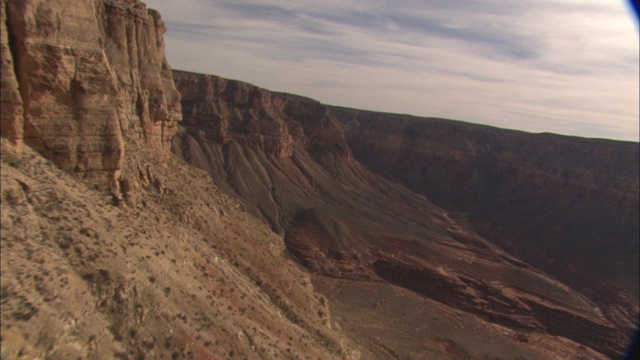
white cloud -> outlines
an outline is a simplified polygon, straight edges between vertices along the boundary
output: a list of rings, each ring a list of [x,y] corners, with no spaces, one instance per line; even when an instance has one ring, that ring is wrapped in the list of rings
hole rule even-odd
[[[285,1],[147,0],[147,4],[161,12],[169,29],[166,36],[168,58],[174,68],[215,74],[250,82],[266,88],[309,96],[326,103],[382,111],[444,117],[536,132],[547,132],[638,141],[639,97],[638,34],[622,2],[585,1],[579,0],[480,1],[451,2],[447,0],[411,1],[370,0],[313,2],[306,0]]]

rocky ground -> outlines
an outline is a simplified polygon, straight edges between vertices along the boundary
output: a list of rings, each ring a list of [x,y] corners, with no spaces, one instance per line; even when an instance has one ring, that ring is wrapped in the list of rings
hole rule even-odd
[[[205,174],[176,161],[159,168],[150,161],[141,170],[148,181],[139,191],[135,207],[117,206],[113,197],[93,189],[55,166],[27,148],[20,158],[2,157],[2,273],[1,277],[2,325],[2,359],[69,358],[104,359],[110,358],[199,359],[242,358],[252,359],[275,358],[306,359],[352,357],[358,352],[349,349],[347,338],[330,328],[330,315],[326,299],[314,293],[309,276],[283,255],[283,240],[271,232],[265,224],[244,212],[238,204],[212,187]]]

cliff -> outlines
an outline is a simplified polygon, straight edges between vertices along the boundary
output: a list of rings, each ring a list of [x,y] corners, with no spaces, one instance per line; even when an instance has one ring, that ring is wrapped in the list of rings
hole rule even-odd
[[[276,232],[281,233],[295,213],[305,209],[295,199],[303,193],[317,192],[317,186],[311,183],[321,183],[325,192],[334,193],[333,184],[327,181],[327,167],[337,164],[342,165],[346,177],[356,181],[349,151],[340,124],[331,114],[327,108],[314,100],[287,94],[276,94],[243,82],[229,80],[214,76],[174,71],[176,85],[183,95],[184,120],[177,135],[173,141],[172,151],[178,156],[208,172],[213,178],[216,185],[231,194],[247,200],[246,205],[251,213],[268,221]],[[300,194],[290,193],[300,189]],[[344,160],[336,163],[335,158]]]
[[[72,171],[91,182],[104,188],[108,187],[116,196],[120,193],[118,181],[124,168],[125,152],[128,143],[139,143],[161,161],[167,161],[169,142],[176,129],[176,122],[181,119],[180,98],[172,81],[170,69],[164,57],[163,35],[165,28],[159,15],[136,1],[20,1],[2,0],[2,7],[2,126],[3,150],[20,152],[23,143],[36,150],[65,170]]]
[[[615,287],[631,296],[630,304],[638,297],[638,242],[631,240],[639,237],[639,149],[637,143],[572,137],[549,134],[530,134],[438,119],[429,119],[340,108],[333,108],[333,113],[348,128],[346,136],[355,157],[373,171],[400,182],[450,211],[460,213],[481,234],[525,261],[552,273],[585,292],[600,293],[605,298],[619,291],[609,289]]]
[[[310,99],[288,94],[270,92],[240,81],[229,80],[218,77],[174,71],[174,77],[184,96],[185,120],[181,127],[190,129],[197,128],[203,131],[213,141],[225,145],[233,141],[241,145],[263,152],[270,157],[277,159],[291,157],[297,146],[312,154],[334,153],[344,157],[348,156],[348,148],[340,125],[333,117],[329,109],[318,102]]]

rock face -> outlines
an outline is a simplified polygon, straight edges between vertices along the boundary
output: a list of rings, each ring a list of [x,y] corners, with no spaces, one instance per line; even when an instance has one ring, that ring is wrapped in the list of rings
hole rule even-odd
[[[228,80],[213,76],[174,71],[176,85],[183,94],[184,119],[179,134],[174,138],[172,149],[177,156],[207,171],[214,179],[216,185],[245,200],[250,212],[267,220],[276,232],[281,234],[293,216],[305,207],[296,199],[316,191],[318,186],[324,186],[326,192],[334,193],[333,184],[328,180],[325,165],[340,164],[347,175],[352,177],[360,170],[355,168],[339,122],[334,118],[326,107],[315,101],[293,95],[272,93],[243,82]],[[344,159],[337,163],[332,159]]]
[[[165,28],[158,14],[136,1],[22,1],[3,0],[2,71],[3,110],[2,115],[2,137],[17,151],[24,142],[63,168],[74,172],[100,186],[109,186],[114,193],[119,193],[118,182],[123,165],[126,142],[144,142],[144,147],[165,161],[168,154],[168,144],[175,131],[176,123],[181,117],[179,99],[171,78],[170,69],[164,57],[163,33]]]
[[[312,154],[322,154],[331,153],[341,156],[348,156],[348,148],[340,125],[332,116],[328,108],[313,100],[297,96],[270,92],[240,81],[229,80],[214,76],[194,74],[174,70],[175,85],[179,87],[184,95],[185,117],[182,127],[189,129],[199,129],[209,140],[225,145],[233,142],[264,153],[271,158],[280,159],[292,156],[297,146]]]
[[[457,335],[457,324],[431,329],[452,341],[441,356],[451,358],[450,347],[470,357],[542,358],[555,357],[599,357],[596,352],[579,354],[585,346],[610,357],[620,353],[636,318],[638,294],[630,284],[637,279],[637,259],[625,255],[637,252],[635,209],[638,180],[632,166],[638,155],[626,144],[592,141],[545,135],[538,136],[446,121],[409,121],[401,117],[328,107],[304,98],[274,93],[245,84],[209,76],[174,71],[175,84],[181,93],[184,118],[171,150],[179,157],[207,171],[218,188],[243,200],[248,211],[268,222],[274,231],[283,233],[288,252],[314,275],[321,292],[331,299],[348,325],[365,304],[381,309],[390,298],[413,296],[403,293],[391,295],[388,285],[403,288],[426,299],[475,316],[473,327],[484,327],[486,321],[515,331],[501,344],[505,351],[460,345],[466,341]],[[414,340],[397,341],[408,330],[400,323],[384,325],[391,332],[383,336],[377,331],[388,317],[403,318],[408,313],[422,323],[436,320],[422,310],[427,304],[406,299],[408,308],[388,309],[384,316],[373,310],[366,317],[379,321],[378,325],[348,327],[350,335],[380,358],[415,357],[425,338],[434,343],[427,347],[437,353],[439,340],[426,332]],[[597,250],[612,240],[617,245],[609,252],[612,256],[578,278],[573,275],[595,259]],[[621,207],[611,215],[593,205],[597,203]],[[581,346],[549,342],[559,336],[570,339]],[[591,231],[588,244],[567,234],[582,236]],[[543,262],[556,258],[556,267]],[[555,230],[533,232],[538,227]],[[575,231],[585,222],[587,230]],[[383,340],[373,342],[372,334]],[[573,288],[556,280],[567,281]]]
[[[7,19],[5,1],[0,4],[0,53],[1,57],[0,70],[0,88],[2,92],[0,99],[0,128],[2,136],[2,152],[21,152],[23,139],[23,103],[19,92],[17,80],[14,71],[14,62],[9,45],[9,37],[7,27]]]
[[[348,127],[347,136],[356,158],[373,170],[406,185],[411,189],[426,196],[447,210],[461,212],[480,234],[527,262],[552,273],[584,292],[594,294],[605,308],[611,296],[627,299],[632,305],[638,297],[639,243],[631,240],[639,237],[638,189],[639,157],[638,144],[594,139],[585,139],[547,134],[535,135],[437,119],[427,119],[346,109],[334,108],[333,113]]]

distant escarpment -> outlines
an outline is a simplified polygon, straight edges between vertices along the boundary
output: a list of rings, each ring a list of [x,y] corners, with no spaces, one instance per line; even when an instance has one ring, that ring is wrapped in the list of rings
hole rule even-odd
[[[172,143],[172,151],[180,158],[207,171],[218,188],[242,200],[248,211],[267,222],[275,232],[283,235],[289,254],[315,275],[321,290],[339,310],[337,315],[353,320],[355,309],[365,298],[382,309],[392,285],[475,317],[476,327],[487,322],[509,328],[507,339],[499,348],[527,349],[536,355],[465,346],[468,356],[524,357],[528,358],[617,356],[621,351],[638,312],[637,293],[630,284],[637,276],[637,260],[628,255],[637,253],[637,223],[632,221],[638,181],[632,170],[620,169],[638,156],[625,144],[604,141],[605,147],[592,146],[601,142],[550,135],[534,135],[461,123],[416,119],[330,107],[303,97],[268,91],[243,82],[174,70],[175,85],[181,94],[184,118]],[[347,329],[351,335],[380,358],[416,357],[414,350],[424,346],[419,336],[416,343],[397,341],[396,335],[378,335],[376,327],[359,325]],[[385,316],[372,310],[369,316],[385,323],[390,316],[399,318],[409,313],[424,323],[432,320],[422,308],[429,305],[413,301],[409,293],[395,294],[412,303],[407,308],[389,309]],[[584,268],[608,242],[612,244],[610,263],[597,262],[592,270]],[[456,325],[441,325],[440,334],[454,334]],[[388,325],[389,332],[406,333],[402,325]],[[611,214],[594,203],[621,208]],[[362,289],[364,298],[354,298],[351,289]],[[570,339],[569,343],[546,342],[559,337]],[[528,343],[529,336],[545,339]],[[600,156],[620,162],[601,162]],[[465,340],[455,338],[456,347]],[[562,282],[569,280],[575,289]]]
[[[349,145],[357,159],[369,168],[426,196],[440,206],[463,217],[480,234],[523,260],[571,282],[576,288],[600,298],[619,293],[613,287],[631,296],[630,303],[637,302],[639,269],[639,220],[639,148],[637,143],[571,137],[548,134],[531,134],[439,119],[429,119],[340,108],[333,108],[332,112],[348,128],[346,132]]]
[[[141,2],[120,0],[88,1],[71,1],[3,0],[1,4],[2,12],[2,125],[3,151],[20,153],[23,143],[36,150],[65,170],[72,171],[96,185],[111,189],[115,195],[119,195],[122,170],[126,168],[125,153],[127,145],[139,145],[162,162],[169,156],[169,143],[181,118],[180,97],[174,86],[170,69],[164,56],[163,34],[165,27],[158,13],[147,9]]]
[[[340,123],[336,121],[328,108],[314,100],[293,95],[271,92],[240,81],[229,80],[219,77],[188,73],[175,70],[174,75],[176,83],[184,97],[183,101],[185,118],[182,128],[197,129],[214,141],[225,145],[234,142],[265,154],[276,159],[291,157],[296,148],[300,148],[313,155],[323,156],[327,154],[332,154],[342,157],[348,157],[348,149]]]

